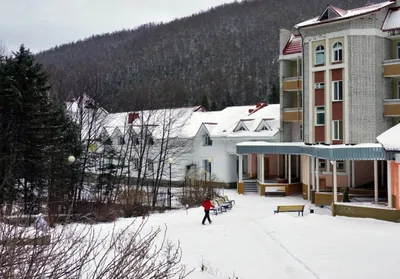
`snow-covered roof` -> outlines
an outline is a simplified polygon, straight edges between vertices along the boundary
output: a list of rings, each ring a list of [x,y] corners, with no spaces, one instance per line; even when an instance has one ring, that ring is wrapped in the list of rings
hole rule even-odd
[[[386,149],[384,150],[393,151],[400,151],[400,124],[397,124],[397,125],[389,129],[377,137],[377,141]]]
[[[397,7],[389,10],[385,20],[383,24],[382,29],[384,31],[388,31],[400,28],[400,11],[399,7]]]
[[[302,49],[302,41],[301,36],[297,35],[292,35],[288,42],[283,50],[282,54],[285,55],[299,53],[301,53]]]
[[[378,11],[395,3],[394,1],[386,1],[384,2],[370,5],[363,7],[347,10],[342,9],[329,5],[327,7],[321,15],[300,23],[296,24],[295,27],[297,28],[315,25],[325,23],[342,20],[371,13]],[[328,10],[326,9],[331,9],[338,16],[328,19],[320,20],[321,16]]]
[[[254,105],[252,106],[238,106],[228,107],[221,111],[210,113],[209,112],[202,114],[203,118],[202,126],[197,126],[196,133],[203,127],[207,130],[208,134],[212,137],[243,138],[265,138],[263,139],[273,138],[279,130],[280,126],[280,104],[275,104],[269,105],[261,103],[258,107]],[[265,125],[268,129],[259,129],[260,125]],[[239,127],[245,127],[245,130],[237,129]]]

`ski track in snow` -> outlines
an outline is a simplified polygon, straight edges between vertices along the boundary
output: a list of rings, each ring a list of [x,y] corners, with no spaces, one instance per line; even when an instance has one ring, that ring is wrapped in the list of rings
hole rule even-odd
[[[321,278],[304,262],[300,259],[298,258],[292,253],[283,245],[268,231],[258,222],[256,220],[252,220],[253,222],[254,223],[262,229],[263,233],[267,235],[271,240],[282,248],[290,257],[296,261],[312,274],[314,278],[319,279]]]

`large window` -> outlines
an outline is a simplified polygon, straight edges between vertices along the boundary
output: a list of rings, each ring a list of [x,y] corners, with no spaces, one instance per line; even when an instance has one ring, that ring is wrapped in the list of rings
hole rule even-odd
[[[343,99],[343,90],[342,81],[334,81],[333,84],[333,91],[332,89],[333,95],[333,101],[342,101]]]
[[[318,106],[320,107],[316,107],[316,117],[315,115],[316,120],[316,124],[317,126],[321,126],[325,124],[325,113],[324,106]]]
[[[333,44],[333,49],[332,61],[335,62],[341,62],[342,60],[342,44],[339,42],[337,42]]]
[[[332,120],[333,136],[333,140],[342,140],[343,138],[343,124],[342,120],[334,120],[333,122]]]
[[[318,45],[315,52],[315,65],[323,65],[325,62],[325,53],[324,46],[322,45]]]

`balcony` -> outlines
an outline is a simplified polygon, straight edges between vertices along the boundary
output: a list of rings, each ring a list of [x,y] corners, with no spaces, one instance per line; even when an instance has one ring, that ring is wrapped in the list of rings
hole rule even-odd
[[[387,99],[385,100],[384,101],[384,116],[387,117],[395,117],[400,116],[400,99]]]
[[[295,77],[291,77],[289,78],[284,78],[283,81],[283,91],[293,91],[302,90],[302,77],[299,78]]]
[[[286,122],[297,122],[302,120],[302,109],[292,108],[285,108],[287,109],[283,109],[283,121]]]
[[[400,77],[400,59],[393,59],[391,60],[385,60],[383,64],[384,64],[384,77]]]

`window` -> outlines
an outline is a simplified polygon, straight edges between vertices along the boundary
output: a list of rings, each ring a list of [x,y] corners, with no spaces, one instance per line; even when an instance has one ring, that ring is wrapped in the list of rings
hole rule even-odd
[[[139,168],[139,158],[134,158],[133,161],[133,169],[136,170]]]
[[[319,82],[321,83],[315,83],[315,89],[323,89],[324,87],[324,82]]]
[[[343,138],[343,127],[342,120],[334,120],[333,123],[332,127],[333,129],[333,140],[342,140]]]
[[[300,125],[300,140],[302,143],[303,139],[303,125]]]
[[[397,42],[397,59],[400,59],[400,42]]]
[[[397,83],[397,99],[400,99],[400,79]]]
[[[345,171],[345,162],[343,161],[336,161],[337,170],[340,171]]]
[[[151,160],[147,160],[148,164],[148,170],[152,172],[154,171],[154,164]]]
[[[333,95],[333,101],[342,101],[343,99],[343,90],[342,81],[334,81],[333,84],[333,91],[332,89]]]
[[[324,46],[322,45],[318,45],[315,52],[315,65],[323,65],[325,61],[325,55]]]
[[[342,44],[339,42],[337,42],[333,44],[333,52],[332,61],[335,62],[341,62],[342,60]]]
[[[212,146],[212,140],[209,135],[204,135],[203,141],[203,145],[206,146]]]
[[[236,127],[235,126],[234,132],[242,131],[246,131],[248,130],[244,123],[240,122],[239,122]]]
[[[270,131],[271,129],[268,124],[267,124],[265,120],[262,120],[262,121],[259,125],[256,130],[257,132],[264,131]]]
[[[125,144],[125,140],[123,136],[119,137],[119,143],[120,145],[124,145]]]
[[[317,126],[321,126],[325,124],[325,113],[324,106],[318,106],[320,107],[316,107],[316,117],[315,115],[316,120],[316,124]]]
[[[148,139],[148,144],[150,145],[154,145],[154,140],[150,135]]]
[[[208,161],[208,159],[206,159],[203,161],[204,169],[205,171],[211,173],[211,162]]]
[[[319,170],[326,170],[326,160],[322,159],[318,159],[318,162]]]

